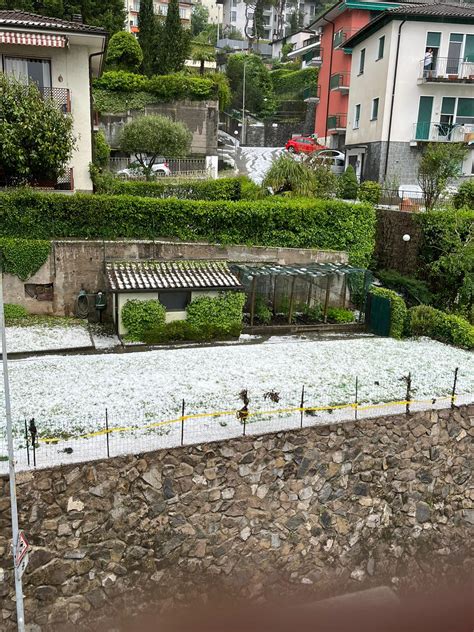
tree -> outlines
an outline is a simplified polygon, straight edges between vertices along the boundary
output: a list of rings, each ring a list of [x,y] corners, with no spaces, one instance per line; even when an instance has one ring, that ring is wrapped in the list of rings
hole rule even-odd
[[[143,53],[139,43],[132,33],[121,31],[113,35],[109,43],[107,54],[107,64],[110,69],[117,70],[123,70],[131,72],[138,72],[143,62]]]
[[[296,9],[291,13],[290,17],[289,22],[290,33],[293,34],[297,32],[298,32],[299,28],[298,19],[298,14],[296,10]]]
[[[340,176],[339,181],[339,194],[341,198],[346,199],[350,199],[354,200],[357,199],[358,190],[359,186],[356,174],[354,169],[352,165],[349,165],[344,173]]]
[[[184,64],[190,53],[191,45],[191,32],[182,25],[179,13],[179,0],[170,0],[168,6],[168,10],[162,31],[159,38],[157,51],[156,66],[155,70],[159,74],[170,74],[181,71],[184,67]]]
[[[193,61],[196,61],[200,63],[200,75],[204,75],[205,69],[205,62],[215,61],[216,58],[215,53],[209,46],[202,45],[198,45],[193,47],[192,57]]]
[[[138,25],[139,29],[138,36],[138,41],[141,48],[143,57],[142,70],[145,75],[150,76],[153,74],[154,64],[156,52],[157,38],[157,22],[153,8],[153,0],[140,0],[140,10],[138,20]]]
[[[322,161],[303,157],[294,158],[288,154],[282,154],[278,159],[274,160],[263,181],[263,187],[270,187],[277,194],[283,194],[294,197],[315,197],[326,198],[331,196],[335,191],[336,179],[329,166]]]
[[[193,43],[205,44],[209,44],[215,46],[217,42],[218,29],[217,24],[208,24],[198,35],[193,38]]]
[[[253,25],[254,37],[258,40],[262,39],[265,35],[264,24],[264,0],[257,0],[255,4],[255,8],[253,18]]]
[[[419,165],[418,172],[418,182],[422,190],[426,210],[432,210],[451,182],[462,175],[462,163],[468,151],[462,143],[430,143],[424,152]]]
[[[178,158],[185,157],[189,151],[191,145],[192,135],[188,128],[182,123],[173,121],[167,117],[155,115],[138,117],[124,126],[120,141],[120,150],[130,154],[135,154],[137,161],[140,165],[147,180],[151,178],[154,164],[159,156]]]
[[[196,4],[193,9],[191,17],[191,32],[193,36],[197,36],[205,29],[208,24],[209,16],[209,10],[204,6],[200,4]]]
[[[93,164],[98,168],[100,172],[108,168],[109,164],[110,152],[110,147],[107,142],[104,132],[101,130],[94,134],[93,139]]]
[[[42,98],[36,84],[24,85],[12,78],[0,74],[0,164],[8,181],[14,183],[34,183],[47,180],[55,180],[66,172],[66,166],[70,159],[75,146],[76,140],[73,135],[73,124],[72,117],[64,115],[52,99]]]
[[[260,56],[252,54],[236,53],[228,56],[226,72],[230,85],[233,96],[232,105],[234,109],[241,110],[243,103],[244,63],[245,65],[245,109],[261,117],[268,117],[275,111],[276,107],[275,95],[269,72],[262,60]]]

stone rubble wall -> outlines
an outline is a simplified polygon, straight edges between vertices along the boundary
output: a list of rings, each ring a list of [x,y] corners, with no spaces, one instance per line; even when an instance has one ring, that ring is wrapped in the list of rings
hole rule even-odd
[[[110,630],[112,624],[102,623],[100,629],[91,625],[113,616],[122,607],[131,615],[149,605],[163,608],[197,599],[213,585],[237,599],[286,598],[302,590],[309,599],[387,583],[400,591],[429,586],[442,577],[453,586],[469,569],[468,545],[474,519],[470,456],[474,417],[474,404],[453,410],[431,411],[255,436],[23,473],[18,476],[19,520],[33,547],[24,581],[26,619],[34,632],[73,630]],[[8,478],[0,478],[0,630],[14,630],[13,580],[9,552],[10,528]]]

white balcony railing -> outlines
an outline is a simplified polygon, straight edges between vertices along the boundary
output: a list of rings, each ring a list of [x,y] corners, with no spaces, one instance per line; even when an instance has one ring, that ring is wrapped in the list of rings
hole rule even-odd
[[[436,142],[451,142],[470,143],[474,142],[474,124],[449,123],[437,122],[418,122],[413,125],[413,140],[419,141]]]

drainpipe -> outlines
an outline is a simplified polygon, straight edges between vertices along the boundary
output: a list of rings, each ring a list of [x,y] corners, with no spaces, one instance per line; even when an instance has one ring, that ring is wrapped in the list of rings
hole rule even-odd
[[[394,104],[394,100],[396,88],[396,83],[398,70],[399,50],[400,50],[401,32],[402,28],[406,21],[407,20],[403,20],[400,25],[398,31],[397,47],[396,54],[395,63],[395,67],[392,90],[390,112],[388,133],[387,140],[387,147],[385,155],[384,176],[384,181],[387,174],[389,153],[390,149],[390,142],[392,125]]]
[[[332,25],[331,42],[331,47],[330,60],[329,71],[328,94],[326,115],[325,132],[325,139],[329,138],[328,137],[328,122],[327,124],[329,114],[330,90],[330,80],[332,72],[332,67],[333,55],[334,47],[333,47],[335,28],[335,23],[327,18],[323,17],[324,21]]]

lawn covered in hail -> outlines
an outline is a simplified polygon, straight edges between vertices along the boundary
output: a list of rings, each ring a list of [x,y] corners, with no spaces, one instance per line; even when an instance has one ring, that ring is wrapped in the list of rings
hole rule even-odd
[[[405,399],[406,385],[401,378],[411,372],[415,400],[450,395],[455,367],[459,367],[458,394],[474,393],[474,354],[426,339],[397,341],[392,339],[370,338],[318,341],[280,338],[263,344],[168,349],[137,353],[36,358],[13,361],[9,363],[14,433],[21,438],[24,420],[34,417],[41,437],[71,437],[103,428],[106,407],[110,426],[142,426],[150,422],[177,418],[184,398],[187,414],[238,409],[243,405],[238,393],[247,388],[250,401],[249,410],[269,410],[300,405],[301,389],[305,385],[305,406],[334,405],[354,402],[356,376],[359,383],[359,401],[367,404]],[[2,392],[0,399],[0,425],[5,424]],[[202,420],[202,429],[217,420]],[[267,393],[277,393],[279,397],[269,397]]]

